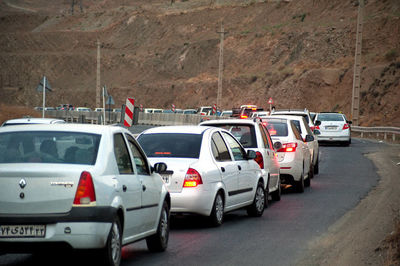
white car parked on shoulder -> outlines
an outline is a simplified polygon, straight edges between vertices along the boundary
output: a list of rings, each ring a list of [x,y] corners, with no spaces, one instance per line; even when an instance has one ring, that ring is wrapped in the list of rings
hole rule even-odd
[[[269,132],[276,147],[278,156],[278,160],[280,164],[280,172],[281,182],[284,184],[289,184],[294,185],[296,191],[302,193],[305,186],[310,186],[310,173],[312,165],[311,160],[311,154],[307,142],[313,141],[314,137],[311,135],[307,135],[304,142],[291,116],[276,118],[272,116],[267,118],[262,119]]]
[[[167,166],[162,162],[151,167],[144,153],[130,132],[122,127],[76,124],[9,126],[0,128],[0,251],[7,253],[26,253],[43,249],[47,252],[49,247],[57,249],[65,247],[77,249],[97,251],[97,257],[102,259],[101,263],[115,266],[120,264],[122,246],[146,238],[148,248],[152,251],[163,251],[168,247],[170,196],[158,172],[165,171]]]
[[[162,174],[171,196],[171,213],[189,213],[209,216],[211,224],[217,226],[222,224],[226,212],[242,208],[247,208],[248,215],[260,217],[263,213],[266,199],[264,191],[264,185],[268,181],[263,178],[259,165],[253,160],[256,156],[255,152],[250,150],[246,152],[240,143],[227,131],[216,127],[196,126],[171,126],[169,127],[159,127],[146,130],[137,138],[151,162],[164,162],[168,164],[168,174]]]

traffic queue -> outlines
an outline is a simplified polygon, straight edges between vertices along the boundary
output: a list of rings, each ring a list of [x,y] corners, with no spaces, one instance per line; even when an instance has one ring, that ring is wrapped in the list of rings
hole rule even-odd
[[[320,156],[318,138],[324,132],[324,140],[351,142],[349,121],[343,118],[338,126],[328,120],[339,120],[340,114],[319,113],[313,121],[309,110],[278,110],[266,113],[254,107],[245,106],[233,111],[230,119],[202,121],[199,125],[153,127],[135,136],[128,129],[119,126],[60,123],[47,119],[36,119],[30,124],[5,123],[0,129],[0,250],[6,253],[29,253],[39,251],[45,247],[95,251],[96,257],[109,265],[120,265],[122,256],[122,246],[145,238],[149,250],[157,252],[167,250],[171,215],[200,215],[207,218],[207,226],[222,226],[226,212],[244,208],[249,216],[261,217],[270,200],[281,201],[282,189],[291,188],[302,194],[306,187],[311,186],[311,181],[319,172]]]

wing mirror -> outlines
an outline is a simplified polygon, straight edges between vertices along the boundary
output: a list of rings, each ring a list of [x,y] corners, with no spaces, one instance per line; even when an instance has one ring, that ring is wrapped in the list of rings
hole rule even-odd
[[[255,159],[257,157],[256,152],[252,150],[248,150],[247,153],[247,158],[248,160]]]
[[[314,122],[315,127],[316,126],[317,126],[321,125],[321,121],[317,120]]]
[[[320,135],[322,133],[318,130],[316,129],[312,132],[316,135]]]
[[[156,173],[162,173],[166,172],[167,168],[167,165],[165,163],[161,162],[154,164],[154,167],[152,167],[152,171]]]
[[[314,137],[311,135],[306,135],[305,140],[305,142],[310,142],[314,141]]]
[[[276,151],[280,150],[282,147],[282,143],[278,141],[274,143],[273,146],[275,150]]]
[[[352,124],[352,121],[347,121],[348,124]]]

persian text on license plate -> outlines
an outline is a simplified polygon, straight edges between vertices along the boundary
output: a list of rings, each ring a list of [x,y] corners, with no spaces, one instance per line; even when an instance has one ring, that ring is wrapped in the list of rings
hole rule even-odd
[[[46,227],[45,225],[0,225],[0,238],[6,238],[25,237],[45,237]]]
[[[325,129],[330,130],[335,130],[338,128],[335,126],[326,126]]]

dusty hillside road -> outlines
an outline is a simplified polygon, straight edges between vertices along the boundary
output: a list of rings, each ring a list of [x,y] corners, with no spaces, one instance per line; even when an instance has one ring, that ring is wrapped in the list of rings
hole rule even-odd
[[[374,163],[377,168],[380,179],[378,184],[365,198],[361,200],[357,207],[347,213],[329,228],[328,232],[311,243],[309,251],[298,265],[387,265],[388,259],[386,238],[393,232],[395,220],[400,217],[400,195],[399,191],[400,185],[400,149],[400,145],[386,145],[382,149],[376,152],[364,154]],[[393,265],[400,265],[399,261]]]

